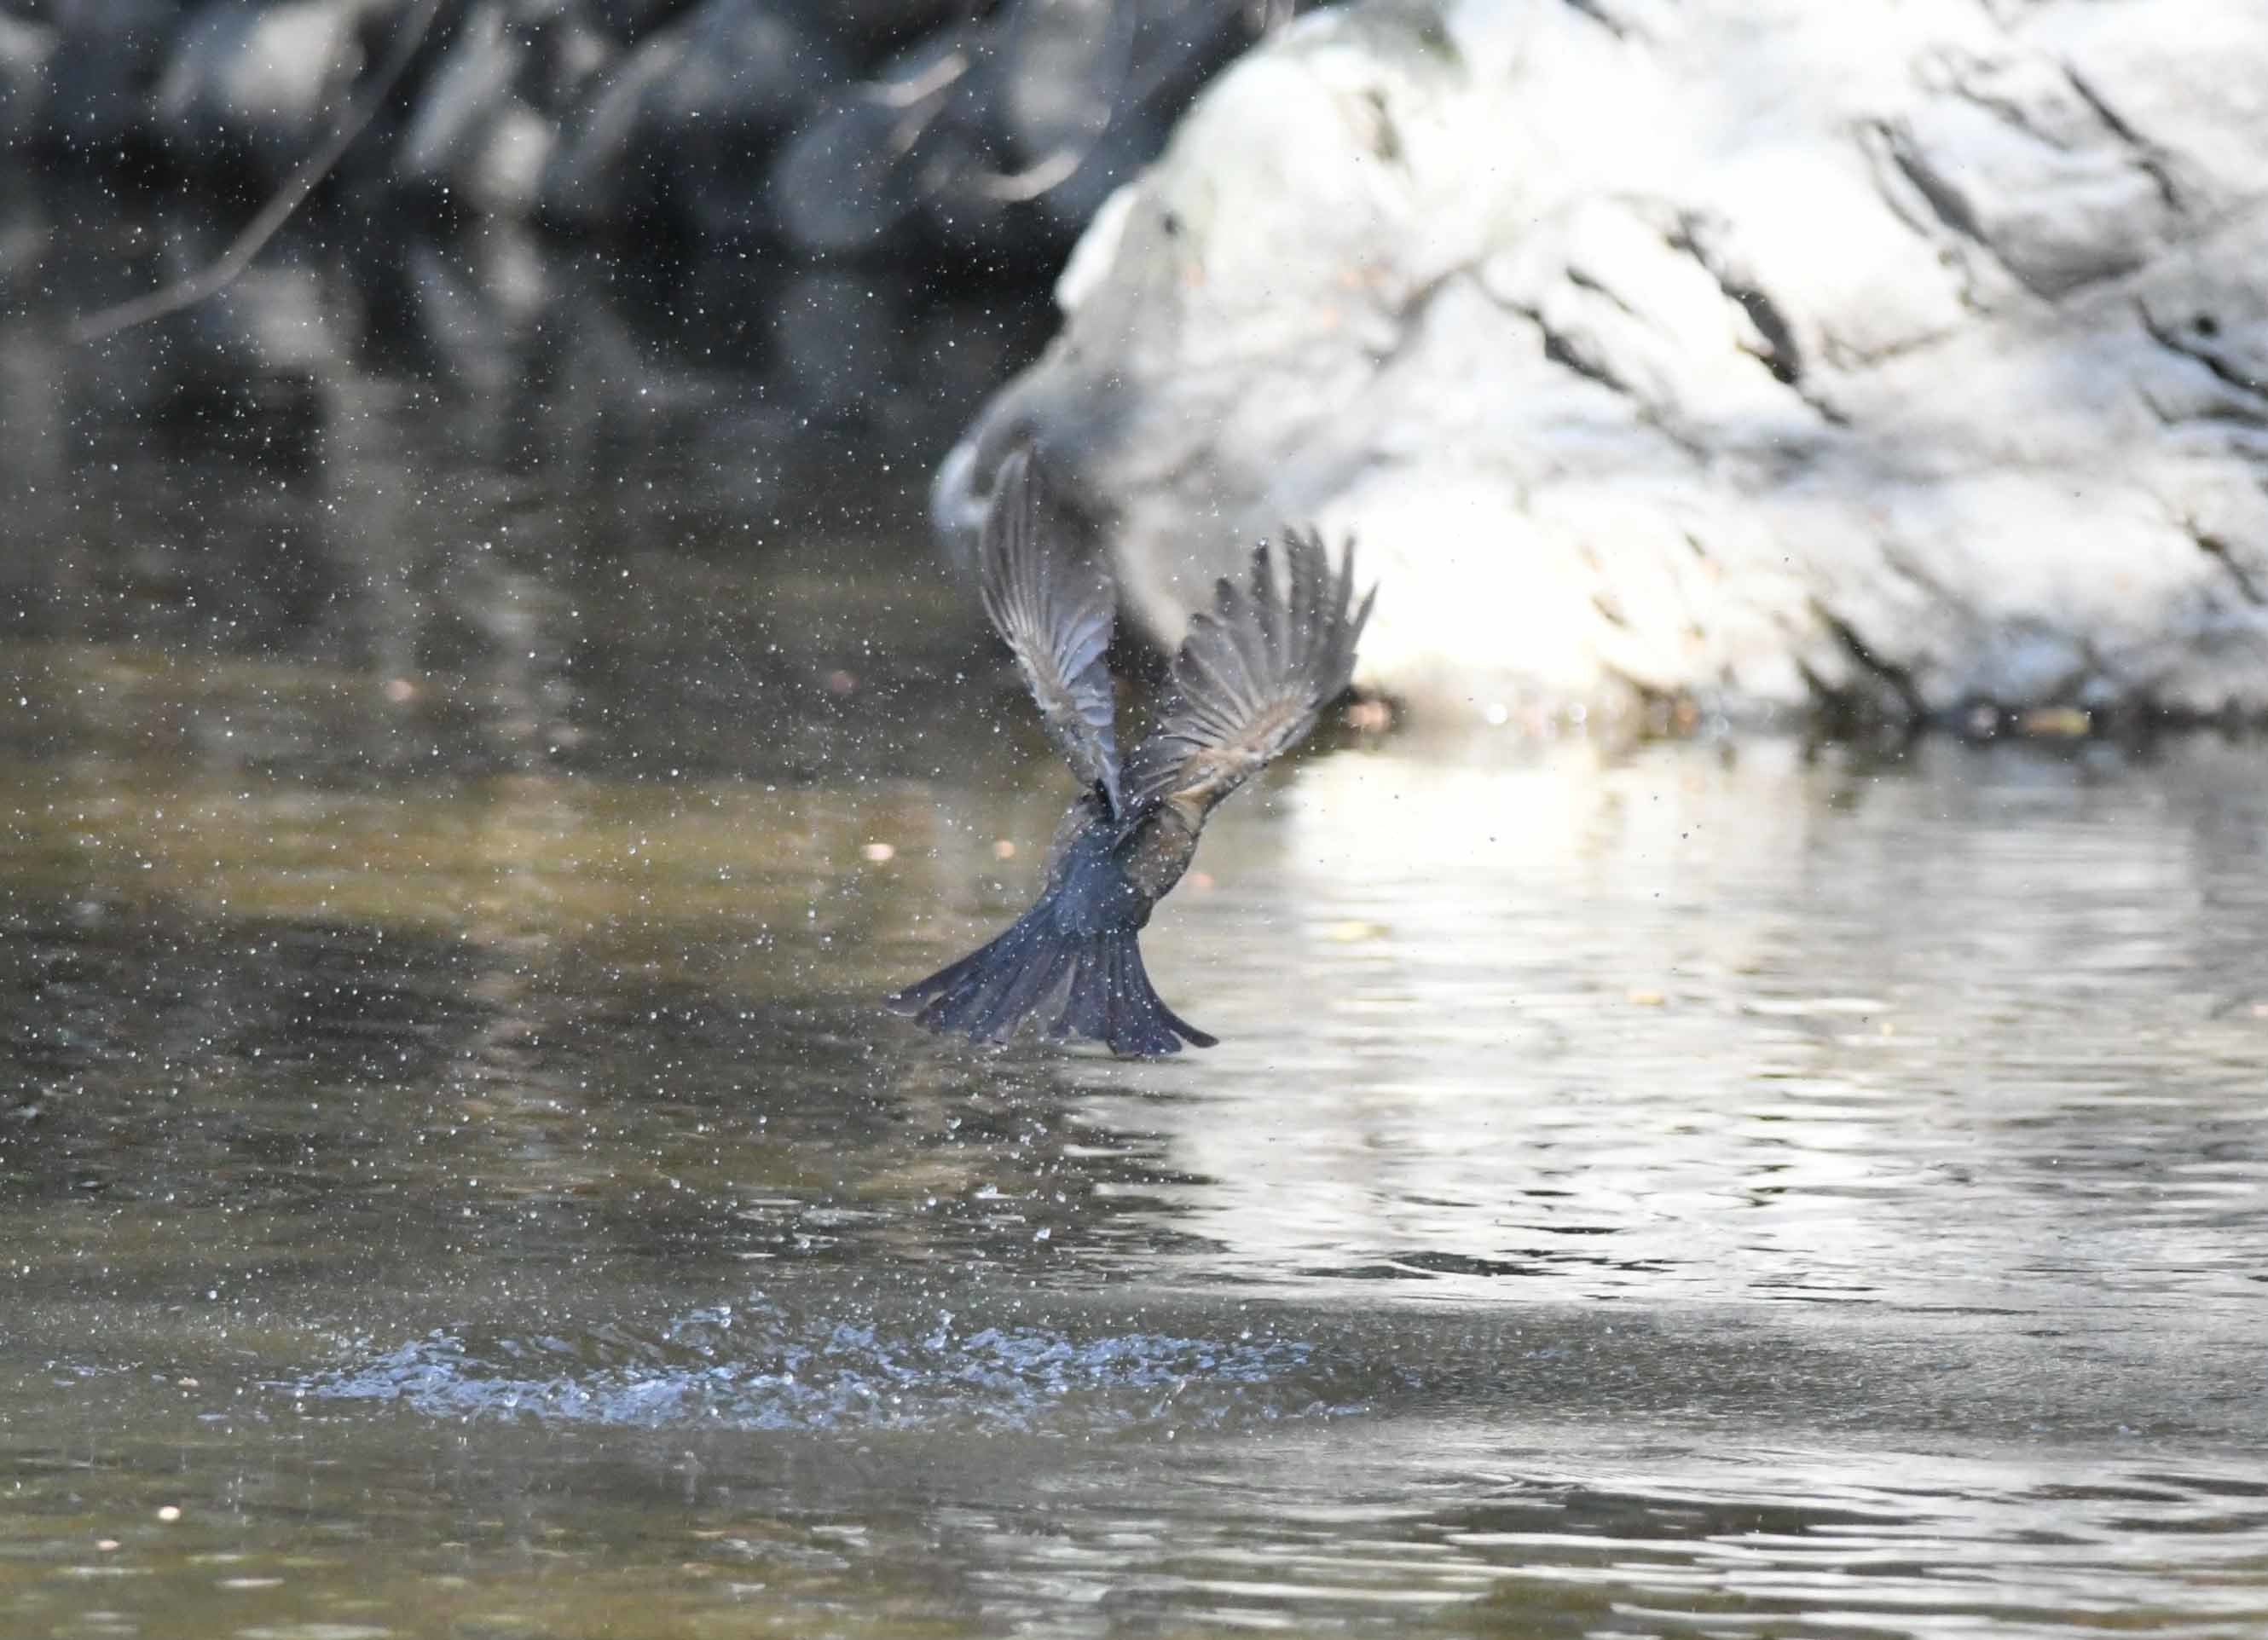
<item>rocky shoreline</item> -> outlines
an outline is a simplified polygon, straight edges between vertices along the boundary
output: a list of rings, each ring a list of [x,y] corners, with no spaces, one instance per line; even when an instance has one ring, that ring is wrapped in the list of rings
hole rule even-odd
[[[1892,8],[1756,4],[1754,0],[1370,1],[1306,17],[1242,59],[1200,97],[1162,158],[1088,232],[1059,288],[1064,325],[1048,354],[998,397],[942,467],[934,508],[947,537],[966,532],[1005,448],[1030,438],[1119,563],[1139,618],[1167,638],[1249,539],[1289,518],[1357,538],[1387,587],[1363,651],[1367,682],[1452,714],[1592,707],[2015,725],[2268,718],[2268,30],[2246,6],[2211,0],[1927,0]]]
[[[18,189],[0,186],[0,280],[36,277],[50,302],[114,301],[210,262],[227,236],[178,199],[224,200],[239,217],[319,152],[345,111],[371,108],[288,257],[104,367],[128,393],[142,375],[292,378],[342,342],[324,261],[370,265],[366,305],[408,305],[459,374],[549,326],[574,290],[562,246],[674,257],[668,326],[692,357],[746,357],[778,374],[800,415],[897,417],[925,454],[1002,365],[1000,333],[966,327],[961,293],[1027,287],[1066,259],[1055,343],[987,404],[940,463],[932,511],[949,551],[982,510],[1000,455],[1027,438],[1118,570],[1138,624],[1167,644],[1251,538],[1292,520],[1356,538],[1389,589],[1365,647],[1365,684],[1442,715],[1632,714],[1673,723],[1748,716],[2082,728],[2116,719],[2268,720],[2268,43],[2240,0],[1919,0],[1891,9],[1703,0],[1362,0],[1305,15],[1275,0],[0,0],[0,182],[40,173],[93,192],[63,287]],[[155,232],[109,200],[132,178],[159,180]]]
[[[987,8],[946,0],[7,0],[0,5],[0,149],[50,172],[143,173],[254,193],[279,187],[361,99],[374,105],[369,122],[338,161],[334,186],[358,201],[453,217],[523,222],[599,237],[774,246],[806,261],[909,259],[997,267],[1058,257],[1105,196],[1157,150],[1195,90],[1290,7],[1222,0],[1017,0]]]

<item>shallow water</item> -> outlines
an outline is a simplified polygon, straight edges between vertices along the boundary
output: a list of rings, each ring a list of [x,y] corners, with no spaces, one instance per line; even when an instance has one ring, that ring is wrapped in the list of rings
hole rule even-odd
[[[157,436],[146,404],[11,396],[0,719],[0,1632],[64,1636],[1416,1635],[2268,1634],[2268,783],[2263,748],[2198,738],[2149,749],[1536,742],[1504,731],[1336,738],[1225,810],[1146,942],[1164,995],[1224,1045],[1164,1065],[936,1043],[875,1004],[1013,913],[1064,793],[1005,670],[918,539],[923,443],[935,427],[784,430],[753,467],[755,386],[660,361],[682,403],[659,428],[475,379],[419,386],[326,365],[315,446],[280,460],[204,423]],[[0,330],[13,382],[44,382],[40,341]],[[567,453],[503,435],[540,411]]]

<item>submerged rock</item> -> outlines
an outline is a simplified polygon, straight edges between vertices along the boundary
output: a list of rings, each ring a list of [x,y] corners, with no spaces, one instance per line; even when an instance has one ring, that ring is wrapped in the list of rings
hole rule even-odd
[[[998,396],[943,466],[935,502],[949,536],[970,526],[1001,454],[1027,435],[1116,553],[1137,617],[1168,641],[1252,536],[1290,518],[1357,537],[1386,591],[1363,652],[1368,683],[1442,704],[1628,703],[1650,697],[1968,717],[2050,706],[2268,714],[2268,33],[2213,0],[1926,0],[1897,8],[1756,7],[1749,0],[1367,1],[1295,24],[1210,87],[1154,168],[1117,195],[1088,232],[1058,288],[1065,323],[1045,357]]]

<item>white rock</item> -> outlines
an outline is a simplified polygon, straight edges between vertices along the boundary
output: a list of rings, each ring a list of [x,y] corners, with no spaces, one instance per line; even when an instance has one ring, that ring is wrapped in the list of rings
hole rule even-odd
[[[1199,99],[1161,159],[1102,213],[1059,286],[1065,325],[1047,357],[998,395],[939,474],[939,527],[963,534],[1006,447],[1032,436],[1078,511],[1112,541],[1136,616],[1167,642],[1249,539],[1289,518],[1355,536],[1384,585],[1363,680],[1419,703],[1629,702],[1656,694],[1797,709],[1838,697],[1906,714],[2066,704],[2268,713],[2268,34],[2248,0],[1911,0],[1899,6],[1821,6],[1809,0],[1370,0],[1305,18],[1248,55]]]

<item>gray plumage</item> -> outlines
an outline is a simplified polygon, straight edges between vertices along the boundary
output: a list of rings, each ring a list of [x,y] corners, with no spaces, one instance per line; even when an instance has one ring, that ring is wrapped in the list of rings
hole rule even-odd
[[[1019,449],[1002,464],[994,502],[983,526],[980,551],[980,595],[988,617],[1012,651],[1042,714],[1048,736],[1085,786],[1101,783],[1115,811],[1121,805],[1118,757],[1114,739],[1112,681],[1104,660],[1116,620],[1116,586],[1101,563],[1072,560],[1051,551],[1041,534],[1041,496],[1028,450]]]
[[[1217,583],[1214,609],[1195,614],[1173,666],[1174,692],[1155,730],[1137,747],[1129,774],[1134,807],[1178,794],[1201,798],[1207,812],[1269,762],[1309,734],[1322,708],[1350,687],[1359,636],[1376,597],[1376,588],[1351,613],[1354,558],[1351,542],[1336,577],[1319,535],[1286,530],[1282,552],[1286,571],[1279,590],[1268,544],[1256,548],[1246,586],[1225,577]]]
[[[1215,1041],[1168,1009],[1150,984],[1136,936],[1186,870],[1207,816],[1229,793],[1312,731],[1323,708],[1347,688],[1376,591],[1354,606],[1352,548],[1336,574],[1319,535],[1287,530],[1279,553],[1264,543],[1255,550],[1247,579],[1219,581],[1212,610],[1195,614],[1172,667],[1173,686],[1153,731],[1137,746],[1122,775],[1115,744],[1110,679],[1103,661],[1115,617],[1116,588],[1101,565],[1056,557],[1043,536],[1039,479],[1027,451],[1004,462],[981,541],[980,587],[987,614],[1013,652],[1054,742],[1083,783],[1051,849],[1045,886],[1035,904],[992,942],[890,998],[928,1028],[998,1042],[1030,1018],[1050,1037],[1090,1036],[1124,1055],[1148,1056]]]

